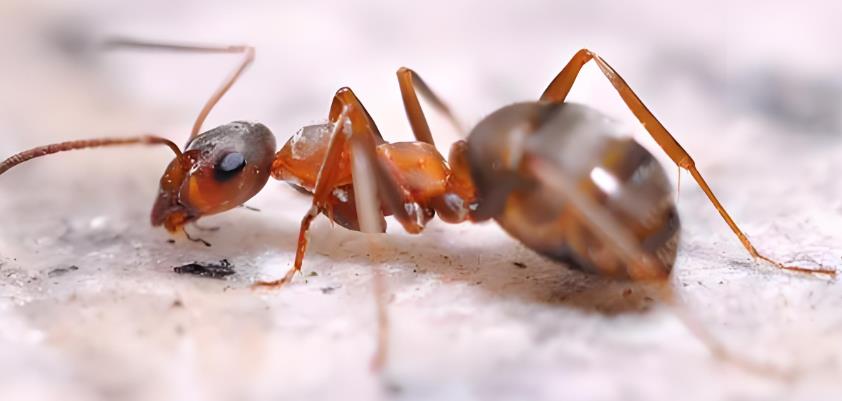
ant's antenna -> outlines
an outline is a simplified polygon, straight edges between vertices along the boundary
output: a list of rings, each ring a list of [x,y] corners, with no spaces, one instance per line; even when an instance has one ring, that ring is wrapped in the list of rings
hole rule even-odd
[[[60,152],[81,149],[102,147],[117,146],[140,144],[153,145],[165,145],[173,151],[178,159],[182,158],[182,153],[176,144],[169,140],[161,137],[148,135],[123,138],[105,138],[82,140],[70,141],[47,145],[38,147],[21,152],[12,156],[0,163],[0,175],[17,165],[23,163],[32,159]]]

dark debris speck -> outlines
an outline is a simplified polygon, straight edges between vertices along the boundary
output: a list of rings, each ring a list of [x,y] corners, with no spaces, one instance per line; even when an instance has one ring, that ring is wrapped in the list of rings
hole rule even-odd
[[[523,269],[524,269],[528,266],[527,265],[521,262],[513,262],[512,264],[518,268]]]
[[[173,272],[180,274],[189,274],[204,277],[219,279],[235,274],[234,268],[227,259],[222,259],[218,264],[210,263],[202,263],[196,262],[187,264],[180,266],[173,267]]]
[[[61,267],[55,268],[51,270],[47,273],[48,277],[55,277],[63,275],[70,272],[79,270],[79,267],[75,265],[70,265],[72,266],[65,267]]]

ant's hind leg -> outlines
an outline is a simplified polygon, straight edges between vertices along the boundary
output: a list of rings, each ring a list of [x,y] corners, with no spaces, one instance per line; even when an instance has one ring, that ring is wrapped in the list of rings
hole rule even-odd
[[[576,54],[551,83],[542,95],[540,100],[551,102],[564,102],[567,95],[583,65],[592,59],[615,88],[625,103],[652,137],[671,159],[680,167],[688,171],[700,187],[745,248],[754,258],[763,260],[780,269],[805,273],[815,273],[835,276],[836,270],[825,268],[809,268],[785,265],[758,252],[748,238],[736,224],[714,194],[709,186],[695,166],[693,159],[642,102],[620,75],[598,55],[586,49],[582,49]]]
[[[426,98],[435,109],[443,114],[460,135],[464,136],[465,131],[462,125],[447,105],[430,88],[416,72],[411,69],[402,66],[397,72],[400,89],[406,113],[414,135],[418,141],[434,144],[433,137],[424,113],[421,107],[417,94],[419,92]]]
[[[200,132],[202,125],[213,108],[238,79],[255,58],[255,49],[250,46],[241,45],[223,46],[191,45],[118,38],[103,41],[103,48],[107,50],[118,49],[136,49],[201,53],[243,53],[243,59],[205,103],[193,125],[190,137],[192,141]]]

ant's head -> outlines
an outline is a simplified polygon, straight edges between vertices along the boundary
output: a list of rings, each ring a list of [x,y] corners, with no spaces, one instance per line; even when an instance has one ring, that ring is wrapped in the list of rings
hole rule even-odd
[[[185,224],[204,216],[219,213],[241,205],[261,190],[268,180],[276,146],[275,139],[270,130],[260,123],[233,122],[200,134],[189,142],[182,156],[176,158],[170,163],[160,181],[160,189],[151,214],[151,221],[154,227],[162,225],[170,231],[176,231]]]

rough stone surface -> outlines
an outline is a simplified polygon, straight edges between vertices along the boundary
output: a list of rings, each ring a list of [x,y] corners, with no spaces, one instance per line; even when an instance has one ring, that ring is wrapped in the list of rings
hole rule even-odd
[[[685,173],[678,203],[685,228],[672,283],[684,309],[735,356],[792,373],[789,379],[756,374],[716,357],[649,288],[588,277],[534,255],[492,224],[451,226],[435,221],[420,237],[403,234],[394,223],[372,252],[367,237],[317,221],[303,275],[282,292],[254,292],[248,286],[258,278],[276,278],[291,264],[298,223],[308,199],[273,181],[249,204],[262,211],[236,210],[202,222],[222,229],[201,235],[214,246],[207,248],[149,227],[148,216],[159,176],[169,159],[166,150],[115,149],[68,154],[31,163],[0,178],[0,400],[282,399],[370,399],[691,400],[736,399],[825,400],[842,393],[842,284],[834,280],[778,272],[751,259]],[[501,105],[537,97],[571,54],[584,45],[602,52],[693,155],[717,194],[761,251],[787,262],[842,266],[842,190],[840,64],[837,4],[735,6],[721,0],[687,8],[655,1],[632,6],[593,2],[588,5],[441,2],[274,5],[267,2],[88,2],[4,1],[0,7],[0,89],[0,155],[62,139],[155,132],[183,141],[201,104],[235,62],[233,57],[93,52],[86,43],[109,34],[203,42],[246,42],[258,47],[257,62],[210,116],[206,128],[242,119],[267,123],[282,142],[301,127],[324,120],[333,91],[346,84],[355,90],[389,139],[410,138],[393,72],[402,64],[415,68],[471,124]],[[620,120],[649,150],[658,151],[595,68],[589,65],[570,96]],[[377,331],[370,280],[372,264],[387,272],[392,352],[382,376],[369,372]],[[236,272],[222,280],[175,274],[172,268],[193,262],[214,263],[228,259]],[[431,118],[441,147],[455,138],[440,119]],[[676,170],[657,152],[674,180]]]

